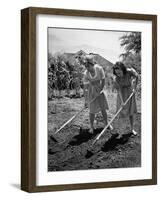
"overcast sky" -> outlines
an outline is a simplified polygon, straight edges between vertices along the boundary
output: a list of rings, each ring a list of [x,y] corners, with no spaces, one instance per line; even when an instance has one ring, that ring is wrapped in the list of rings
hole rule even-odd
[[[123,52],[123,48],[120,47],[120,43],[119,39],[123,34],[124,36],[125,32],[113,31],[105,31],[85,30],[72,29],[54,28],[48,28],[48,44],[49,52],[53,54],[54,53],[59,51],[60,52],[75,53],[80,50],[84,50],[87,53],[96,53],[101,55],[107,59],[108,60],[114,63],[119,60],[119,55]]]

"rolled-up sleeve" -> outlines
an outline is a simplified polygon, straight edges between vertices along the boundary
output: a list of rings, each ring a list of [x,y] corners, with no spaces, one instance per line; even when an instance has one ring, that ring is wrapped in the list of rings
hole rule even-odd
[[[134,68],[130,68],[129,70],[128,68],[128,71],[131,77],[138,77],[138,74]]]

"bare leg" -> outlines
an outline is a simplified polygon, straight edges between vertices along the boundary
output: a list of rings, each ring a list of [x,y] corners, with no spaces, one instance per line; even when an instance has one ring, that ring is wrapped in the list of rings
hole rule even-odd
[[[102,115],[105,123],[106,126],[107,124],[107,114],[106,110],[101,110]]]
[[[131,132],[135,135],[137,135],[137,133],[134,129],[134,116],[132,115],[130,116],[129,117],[131,128]]]
[[[106,110],[101,110],[102,115],[104,119],[105,125],[106,126],[108,122],[107,118],[107,114]],[[110,125],[109,128],[111,131],[113,129],[112,125]]]
[[[134,126],[134,122],[133,115],[129,116],[129,117],[131,129],[131,132],[133,130]]]
[[[67,97],[70,97],[70,91],[68,87],[66,90],[66,93]]]
[[[62,98],[62,90],[59,90],[59,97]]]
[[[94,124],[95,114],[91,113],[90,114],[90,131],[88,132],[93,133],[94,129],[94,125],[92,124]]]

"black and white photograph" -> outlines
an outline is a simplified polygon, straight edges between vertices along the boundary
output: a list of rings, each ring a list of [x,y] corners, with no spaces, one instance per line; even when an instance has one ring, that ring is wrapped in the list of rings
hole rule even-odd
[[[141,98],[141,44],[142,38],[141,32],[118,30],[101,30],[68,28],[48,27],[47,33],[48,43],[48,100],[48,172],[61,171],[120,168],[136,168],[141,167]]]
[[[108,12],[47,8],[27,8],[22,11],[22,84],[21,90],[22,94],[22,140],[22,157],[22,189],[31,192],[66,190],[90,189],[157,184],[157,42],[157,16],[131,13]]]

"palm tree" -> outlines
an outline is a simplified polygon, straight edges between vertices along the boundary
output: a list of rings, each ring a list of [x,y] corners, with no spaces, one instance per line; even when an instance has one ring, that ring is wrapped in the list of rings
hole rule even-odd
[[[125,51],[126,52],[120,55],[121,56],[126,57],[130,54],[140,53],[141,49],[141,33],[139,32],[129,32],[131,33],[127,33],[121,37],[120,36],[121,44],[120,44],[123,48],[124,46]]]
[[[122,60],[124,64],[126,64],[127,67],[134,67],[140,74],[141,70],[141,33],[139,32],[129,32],[120,37],[121,44],[120,42],[121,47],[123,47],[125,51],[123,52],[125,53],[120,54],[120,57],[122,57]]]

